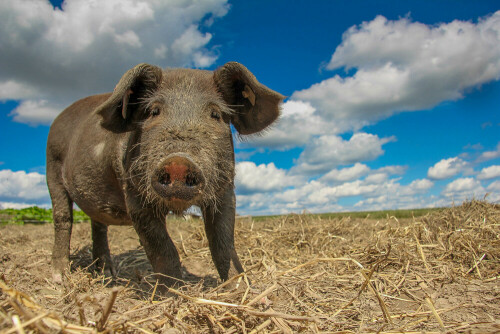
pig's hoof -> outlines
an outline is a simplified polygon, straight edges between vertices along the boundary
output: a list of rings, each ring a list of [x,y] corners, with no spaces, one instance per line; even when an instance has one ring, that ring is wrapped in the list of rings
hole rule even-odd
[[[104,269],[104,273],[106,277],[116,277],[116,270],[114,265],[112,264],[114,263],[109,263],[111,264],[105,265]]]
[[[116,273],[114,267],[106,266],[104,268],[100,266],[95,266],[93,270],[96,275],[103,275],[107,278],[114,278],[116,277]]]
[[[114,270],[113,270],[109,268],[105,268],[105,269],[101,271],[104,275],[105,277],[110,278],[114,278],[115,276]]]
[[[97,259],[96,259],[92,269],[96,275],[103,275],[108,278],[114,278],[116,275],[116,271],[112,262],[110,258],[99,258]]]

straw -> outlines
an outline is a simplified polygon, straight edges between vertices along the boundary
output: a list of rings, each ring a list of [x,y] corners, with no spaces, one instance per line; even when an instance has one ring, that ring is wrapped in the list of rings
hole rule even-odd
[[[90,271],[91,259],[90,226],[84,223],[74,225],[72,243],[72,269],[66,273],[63,285],[52,284],[50,262],[52,225],[22,226],[4,226],[0,231],[3,252],[0,259],[0,332],[8,334],[21,333],[197,333],[321,333],[385,333],[500,332],[498,288],[500,281],[500,205],[472,199],[459,206],[433,211],[423,216],[405,218],[389,215],[384,219],[316,216],[308,213],[257,219],[253,216],[236,224],[235,235],[237,251],[247,271],[221,283],[213,264],[201,221],[167,220],[167,228],[181,252],[187,275],[176,287],[160,293],[149,263],[133,229],[109,227],[110,245],[119,278],[112,280]]]

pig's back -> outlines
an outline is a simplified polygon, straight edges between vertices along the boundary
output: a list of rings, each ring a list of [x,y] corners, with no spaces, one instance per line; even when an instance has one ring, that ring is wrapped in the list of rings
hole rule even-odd
[[[68,148],[73,136],[78,132],[77,129],[84,124],[86,119],[90,116],[95,108],[106,100],[111,95],[109,93],[87,97],[77,101],[68,107],[56,117],[51,126],[48,137],[47,146],[47,159],[59,161],[63,161],[68,149]]]

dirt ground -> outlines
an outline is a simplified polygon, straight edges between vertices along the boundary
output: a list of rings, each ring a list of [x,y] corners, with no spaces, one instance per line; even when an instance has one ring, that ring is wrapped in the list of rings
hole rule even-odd
[[[378,220],[345,218],[339,219],[318,219],[311,215],[292,215],[261,221],[238,219],[236,229],[236,245],[247,274],[221,285],[210,257],[202,221],[173,219],[167,220],[167,227],[177,246],[187,277],[185,284],[162,296],[156,293],[149,263],[132,227],[110,227],[110,246],[118,277],[113,281],[91,271],[91,248],[90,223],[74,224],[71,247],[72,269],[67,272],[63,285],[56,285],[51,280],[51,251],[53,240],[53,225],[0,225],[0,333],[36,332],[45,333],[66,332],[70,333],[105,332],[144,333],[286,333],[415,332],[464,332],[471,333],[500,332],[500,206],[481,201],[472,201],[430,215],[402,221],[392,217]]]

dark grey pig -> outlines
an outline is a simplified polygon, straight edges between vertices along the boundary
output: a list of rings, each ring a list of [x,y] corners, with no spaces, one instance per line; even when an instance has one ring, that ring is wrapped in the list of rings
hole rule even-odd
[[[149,64],[139,64],[125,73],[112,93],[92,96],[79,100],[62,112],[54,121],[49,132],[47,147],[47,181],[52,201],[55,232],[53,255],[54,280],[61,280],[61,273],[68,267],[72,221],[72,207],[74,202],[91,218],[93,245],[93,255],[97,268],[109,275],[115,275],[108,246],[107,225],[133,225],[138,235],[153,268],[161,282],[170,285],[176,281],[172,278],[181,278],[181,266],[178,253],[166,229],[165,216],[170,210],[179,214],[194,204],[201,208],[212,257],[221,279],[226,280],[230,276],[244,271],[234,248],[235,197],[234,192],[234,151],[230,124],[242,135],[254,134],[264,129],[277,119],[283,96],[259,83],[243,65],[231,62],[213,71],[182,69],[163,70]]]

